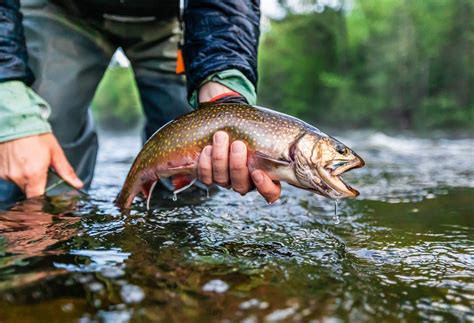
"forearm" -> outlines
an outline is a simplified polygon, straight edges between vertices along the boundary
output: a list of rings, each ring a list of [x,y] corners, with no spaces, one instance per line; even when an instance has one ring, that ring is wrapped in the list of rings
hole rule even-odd
[[[217,73],[232,70],[238,71],[253,87],[245,91],[254,93],[257,80],[257,52],[259,33],[259,22],[260,16],[259,1],[245,0],[225,0],[221,1],[209,0],[191,0],[186,8],[184,17],[185,27],[185,45],[183,50],[187,76],[189,97],[191,97],[207,78]],[[213,80],[226,86],[230,84],[229,79],[224,82],[225,77],[218,76]],[[234,86],[236,78],[232,75]],[[247,93],[240,93],[246,97]]]

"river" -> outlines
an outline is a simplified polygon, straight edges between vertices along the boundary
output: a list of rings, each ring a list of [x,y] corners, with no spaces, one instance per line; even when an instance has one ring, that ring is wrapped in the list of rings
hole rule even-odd
[[[234,192],[223,190],[208,198],[203,194],[198,197],[180,196],[176,202],[170,197],[155,200],[153,211],[146,213],[143,203],[137,203],[128,215],[121,214],[112,203],[140,146],[139,136],[135,134],[105,135],[100,136],[101,149],[94,182],[88,198],[60,196],[21,202],[8,211],[0,212],[0,322],[96,322],[160,321],[169,322],[223,322],[300,321],[328,322],[423,321],[474,321],[474,139],[429,139],[406,135],[391,136],[378,132],[347,132],[339,138],[366,159],[366,167],[347,174],[344,178],[362,193],[357,199],[339,201],[338,216],[334,215],[334,202],[284,184],[281,201],[269,206],[254,191],[243,197]]]

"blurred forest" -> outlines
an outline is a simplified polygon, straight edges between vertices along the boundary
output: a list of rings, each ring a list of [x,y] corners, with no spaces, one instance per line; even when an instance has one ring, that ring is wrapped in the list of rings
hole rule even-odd
[[[342,2],[331,1],[325,6],[314,0],[300,0],[298,5],[281,0],[280,3],[286,14],[281,18],[267,23],[261,38],[259,65],[260,78],[258,88],[260,105],[294,115],[317,125],[348,128],[405,129],[421,130],[438,129],[474,129],[473,81],[474,77],[474,19],[473,14],[474,2],[469,0],[358,0]],[[116,67],[109,70],[100,87],[93,105],[99,119],[112,121],[120,127],[136,123],[140,117],[139,97],[131,79],[130,69]]]

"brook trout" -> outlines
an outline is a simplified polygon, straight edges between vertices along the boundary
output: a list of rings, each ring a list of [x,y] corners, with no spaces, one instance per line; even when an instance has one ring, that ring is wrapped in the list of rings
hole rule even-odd
[[[294,186],[331,198],[356,197],[359,193],[343,181],[340,175],[349,170],[364,166],[364,160],[345,145],[314,127],[296,118],[260,107],[240,104],[224,104],[204,103],[196,110],[171,121],[156,132],[146,143],[137,156],[128,174],[116,204],[123,209],[129,208],[134,198],[141,192],[148,200],[157,181],[163,177],[170,177],[177,193],[188,187],[196,180],[199,155],[205,146],[212,144],[212,137],[218,131],[223,130],[230,136],[230,142],[241,139],[248,147],[248,164],[249,172],[258,169],[265,171],[272,180],[284,181]]]

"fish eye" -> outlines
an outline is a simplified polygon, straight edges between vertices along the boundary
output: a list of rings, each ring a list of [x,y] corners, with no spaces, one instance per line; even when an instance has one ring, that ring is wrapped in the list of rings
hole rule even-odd
[[[349,150],[348,148],[343,146],[338,145],[336,146],[336,150],[339,154],[343,155],[347,155],[349,154]]]

